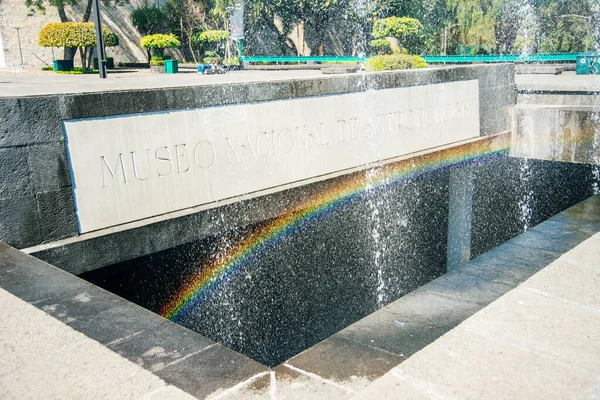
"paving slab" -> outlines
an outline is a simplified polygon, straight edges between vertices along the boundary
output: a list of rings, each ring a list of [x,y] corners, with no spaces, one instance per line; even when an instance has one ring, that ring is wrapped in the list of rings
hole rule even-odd
[[[53,325],[21,323],[0,317],[0,349],[4,359],[0,361],[0,387],[3,383],[1,375],[11,376],[18,373],[18,368],[30,362],[37,366],[28,385],[38,387],[54,375],[43,375],[44,367],[66,376],[71,368],[79,368],[67,363],[63,370],[60,358],[56,355],[64,342],[71,346],[66,350],[74,352],[75,361],[83,363],[82,372],[86,374],[82,381],[92,379],[94,373],[87,364],[94,363],[84,358],[89,342],[140,369],[162,384],[156,388],[172,384],[173,388],[154,393],[154,387],[147,390],[155,398],[179,398],[181,393],[190,396],[176,387],[203,398],[218,390],[228,390],[258,373],[265,373],[268,368],[254,361],[145,309],[66,272],[0,242],[0,290],[5,290],[19,302],[41,313],[48,320],[53,321]],[[26,384],[21,376],[5,382],[10,386],[5,393],[8,398],[16,398]],[[103,392],[86,384],[90,391],[80,398],[103,398]],[[38,398],[64,398],[55,394],[33,391]],[[12,315],[12,303],[3,303],[0,297],[0,306],[9,308],[2,314]],[[22,347],[13,346],[12,338],[22,341]],[[110,393],[111,398],[128,398]],[[29,311],[25,310],[22,317],[27,320]],[[71,335],[63,338],[63,331]],[[52,327],[65,327],[58,331]],[[65,379],[61,374],[58,379]]]
[[[71,328],[0,288],[0,380],[0,399],[79,399],[83,398],[106,399],[131,399],[154,395],[161,389],[173,399],[192,399],[192,397],[181,390],[173,387],[168,388],[167,384],[159,378]]]
[[[585,93],[594,92],[600,92],[600,75],[578,75],[573,71],[566,71],[559,75],[527,74],[516,74],[515,81],[518,91],[539,92],[581,92]]]
[[[403,297],[399,300],[349,326],[335,335],[345,338],[398,355],[403,358],[407,358],[438,338],[480,309],[481,305],[474,302],[462,299],[451,298],[429,291],[423,287]]]
[[[600,298],[597,294],[597,288],[600,284],[600,233],[597,233],[567,252],[522,284],[481,310],[367,387],[358,394],[356,398],[371,399],[393,398],[401,393],[408,398],[456,398],[467,399],[500,398],[529,399],[597,398],[600,394]],[[595,208],[589,206],[597,203],[597,197],[578,208]]]

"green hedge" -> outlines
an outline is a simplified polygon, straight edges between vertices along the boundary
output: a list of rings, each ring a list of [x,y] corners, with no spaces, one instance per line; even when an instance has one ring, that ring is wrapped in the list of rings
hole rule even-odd
[[[380,71],[399,70],[412,69],[425,68],[427,64],[422,57],[403,54],[397,54],[393,55],[385,55],[369,58],[366,63],[366,71]]]
[[[158,50],[162,50],[162,49],[179,47],[181,44],[178,38],[173,34],[155,34],[142,37],[140,41],[141,47],[151,49]]]
[[[91,22],[66,22],[62,23],[49,23],[42,28],[38,37],[38,45],[42,47],[68,47],[70,48],[85,47],[91,48],[96,46],[96,41],[95,24]],[[104,25],[102,28],[106,47],[113,47],[119,45],[119,37]]]

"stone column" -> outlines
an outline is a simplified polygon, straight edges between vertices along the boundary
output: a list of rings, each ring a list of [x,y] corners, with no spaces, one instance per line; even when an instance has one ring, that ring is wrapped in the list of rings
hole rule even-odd
[[[473,197],[473,167],[468,165],[452,169],[450,173],[449,184],[449,204],[448,227],[447,254],[447,270],[450,271],[470,260],[471,250],[472,205]]]

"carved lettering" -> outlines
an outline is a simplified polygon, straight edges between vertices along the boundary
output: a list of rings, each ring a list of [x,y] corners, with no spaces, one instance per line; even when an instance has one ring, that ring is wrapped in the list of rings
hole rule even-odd
[[[158,148],[157,148],[155,152],[155,158],[164,165],[168,165],[169,169],[166,173],[160,171],[158,167],[157,165],[157,172],[160,177],[164,177],[170,175],[173,170],[173,166],[172,162],[170,158],[170,151],[168,147],[167,146],[163,146]],[[160,156],[159,153],[161,150],[165,150],[162,152],[165,153],[166,151],[167,156]]]
[[[194,148],[194,160],[197,166],[203,169],[207,169],[213,166],[215,162],[216,158],[216,152],[214,146],[210,142],[206,141],[199,141]]]
[[[138,167],[135,156],[135,151],[130,152],[131,156],[132,165],[135,178],[138,180],[142,181],[147,180],[150,176],[151,172],[150,159],[150,149],[147,149],[146,153],[147,155],[146,166],[147,174],[145,178],[141,178],[138,173]]]
[[[126,171],[125,166],[123,160],[123,153],[119,153],[117,163],[114,170],[112,169],[106,160],[105,156],[101,156],[102,180],[102,187],[105,188],[107,187],[106,183],[105,174],[105,166],[109,172],[112,178],[116,180],[116,175],[119,170],[121,171],[123,179],[123,183],[128,184]]]
[[[190,163],[187,159],[187,154],[188,150],[186,144],[177,144],[179,145],[175,145],[175,150],[177,163],[177,167],[178,173],[184,173],[189,171],[190,169]],[[182,165],[181,163],[182,159],[186,164],[186,165],[185,169],[182,169]]]

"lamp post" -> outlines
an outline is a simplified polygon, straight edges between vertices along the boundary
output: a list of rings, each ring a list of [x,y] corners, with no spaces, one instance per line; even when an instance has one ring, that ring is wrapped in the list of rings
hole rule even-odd
[[[571,17],[576,18],[580,18],[585,20],[588,34],[586,38],[586,46],[585,51],[587,54],[588,50],[588,39],[590,35],[590,28],[592,17],[590,16],[586,16],[574,14],[564,14],[566,15],[561,15],[558,17],[563,18]]]
[[[17,33],[18,42],[20,57],[21,62],[21,66],[22,68],[24,64],[23,60],[22,49],[20,38],[20,32],[19,32],[22,27],[13,27],[13,29],[15,29]]]
[[[444,54],[442,55],[447,55],[447,42],[448,30],[453,27],[461,25],[458,23],[445,27],[444,30]]]
[[[106,61],[103,35],[99,3],[99,0],[93,0],[94,12],[95,10],[96,24],[95,26],[96,30],[96,43],[98,63],[99,75],[100,79],[104,79],[107,77],[106,68]]]

